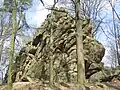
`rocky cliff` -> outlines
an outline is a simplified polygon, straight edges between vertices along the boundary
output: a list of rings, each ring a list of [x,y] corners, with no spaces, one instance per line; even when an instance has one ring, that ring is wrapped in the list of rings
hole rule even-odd
[[[14,64],[13,77],[13,81],[21,81],[44,80],[48,80],[49,78],[49,61],[51,58],[49,57],[53,57],[54,63],[53,61],[54,69],[54,81],[58,82],[62,81],[67,82],[72,82],[76,81],[77,70],[76,61],[77,63],[76,56],[76,37],[75,20],[73,16],[63,9],[56,9],[50,13],[42,24],[39,29],[36,30],[33,40],[27,43],[26,46],[21,49],[18,56],[17,56]],[[84,31],[83,36],[84,52],[85,58],[84,56],[85,64],[85,71],[87,80],[93,74],[100,71],[103,65],[103,63],[101,63],[102,58],[104,55],[105,50],[102,44],[95,39],[93,38],[92,34],[93,26],[90,21],[89,19],[83,19],[83,22],[82,27]],[[51,38],[53,42],[51,44]]]

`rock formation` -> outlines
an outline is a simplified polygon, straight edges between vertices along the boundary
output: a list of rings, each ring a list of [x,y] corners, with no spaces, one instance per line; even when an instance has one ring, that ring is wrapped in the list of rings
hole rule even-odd
[[[27,43],[25,47],[23,47],[16,58],[13,72],[14,72],[13,77],[13,81],[17,81],[36,80],[48,80],[49,78],[49,61],[51,56],[53,57],[54,61],[53,66],[54,64],[54,81],[59,82],[59,81],[72,82],[76,81],[77,73],[76,74],[77,69],[76,62],[77,62],[76,57],[76,37],[75,20],[73,16],[63,9],[56,9],[49,14],[39,29],[36,30],[33,40]],[[84,52],[85,58],[84,56],[85,64],[86,78],[88,79],[89,77],[95,73],[100,71],[103,65],[103,63],[101,63],[102,58],[104,55],[105,50],[103,46],[103,45],[93,38],[92,33],[93,27],[89,19],[83,19],[83,29],[84,31],[83,36]],[[50,41],[52,35],[53,42],[54,43],[50,44]],[[53,47],[50,46],[52,45]]]

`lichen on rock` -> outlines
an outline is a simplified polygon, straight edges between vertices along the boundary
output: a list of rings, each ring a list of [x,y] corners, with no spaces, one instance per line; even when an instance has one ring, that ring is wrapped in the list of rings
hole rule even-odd
[[[69,82],[76,81],[77,69],[76,61],[77,63],[76,56],[76,36],[75,21],[74,17],[64,10],[60,10],[58,9],[56,10],[51,12],[47,17],[40,27],[40,28],[36,30],[33,40],[31,42],[27,43],[25,47],[20,52],[18,58],[19,56],[19,60],[16,57],[16,63],[17,67],[15,75],[15,81],[24,81],[25,78],[29,77],[33,79],[34,80],[38,79],[41,80],[48,80],[49,76],[49,61],[51,54],[50,52],[52,51],[53,52],[54,62],[53,64],[54,68],[54,81],[58,82],[61,81]],[[83,35],[84,55],[86,75],[86,78],[88,78],[95,73],[100,71],[101,70],[101,66],[102,64],[100,63],[104,54],[105,50],[103,46],[103,45],[93,38],[92,33],[93,28],[91,23],[89,20],[85,19],[84,21],[83,19],[83,31],[84,31]],[[51,28],[53,31],[53,44],[53,48],[51,48],[50,40],[51,34]],[[18,60],[19,62],[19,66],[18,64]]]

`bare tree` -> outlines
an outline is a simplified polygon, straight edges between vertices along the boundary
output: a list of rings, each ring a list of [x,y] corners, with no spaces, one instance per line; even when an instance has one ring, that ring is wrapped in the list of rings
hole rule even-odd
[[[11,43],[10,56],[9,66],[8,77],[8,90],[12,90],[12,71],[13,63],[14,55],[15,41],[17,30],[18,26],[17,28],[18,24],[17,26],[17,15],[16,17],[17,13],[16,3],[17,3],[15,0],[13,2],[13,6],[12,4],[13,8],[12,13],[12,32]]]
[[[77,37],[76,35],[77,42],[76,47],[77,45],[77,80],[78,84],[83,85],[85,81],[85,70],[84,61],[83,46],[83,40],[82,42],[83,38],[83,35],[82,22],[80,10],[81,8],[81,1],[79,0],[75,0],[75,13],[76,25],[76,29]]]
[[[119,55],[120,57],[119,46],[119,38],[120,34],[119,29],[119,22],[120,18],[117,11],[116,11],[115,7],[116,3],[113,3],[109,0],[108,1],[108,2],[111,8],[112,18],[111,16],[112,19],[108,22],[107,26],[109,27],[108,32],[107,31],[108,36],[112,38],[110,42],[107,43],[112,46],[110,47],[111,49],[111,51],[109,52],[114,52],[114,56],[113,53],[110,53],[111,56],[113,56],[114,59],[111,59],[113,63],[114,61],[115,65],[113,66],[117,66],[119,64],[120,66],[120,59]]]

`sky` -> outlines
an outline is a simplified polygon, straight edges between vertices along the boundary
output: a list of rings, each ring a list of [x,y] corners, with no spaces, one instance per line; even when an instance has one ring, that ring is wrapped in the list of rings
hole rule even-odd
[[[33,0],[33,4],[32,8],[28,9],[26,13],[26,19],[28,23],[28,25],[30,25],[32,27],[40,27],[41,24],[45,19],[50,12],[49,10],[45,9],[45,7],[43,7],[43,6],[40,2],[40,0]],[[44,0],[45,6],[52,5],[53,5],[53,0]]]
[[[47,15],[48,14],[51,12],[46,9],[45,8],[40,2],[40,0],[33,0],[33,4],[32,8],[28,9],[26,13],[26,20],[27,20],[29,25],[32,27],[40,27],[41,24],[45,19]],[[54,2],[53,1],[55,0],[43,0],[45,4],[46,8],[48,6],[52,6]],[[106,8],[105,13],[107,10],[108,14],[111,10],[111,8],[107,3],[105,7]],[[116,0],[112,0],[113,5],[114,4]]]
[[[115,41],[114,37],[110,36],[108,33],[109,31],[110,33],[110,31],[109,27],[107,27],[104,25],[102,25],[104,30],[106,34],[106,35],[102,32],[99,33],[98,38],[100,34],[100,38],[98,40],[103,44],[106,49],[105,56],[104,56],[102,61],[103,61],[106,66],[111,66],[111,64],[114,63],[110,60],[113,59],[110,54],[111,48],[110,49],[111,45],[109,44],[110,42],[114,45],[113,43],[115,43]],[[107,15],[105,19],[104,20],[105,22],[109,22],[110,20],[110,23],[108,23],[113,31],[113,23],[111,22],[113,17],[112,14],[112,9],[110,5],[109,6],[109,2],[108,5],[106,4]],[[119,0],[112,0],[112,4],[115,5],[115,11],[116,9],[117,13],[120,13],[119,10],[119,4],[116,2],[120,2]],[[114,51],[113,55],[115,53]],[[116,16],[115,17],[116,19]]]
[[[0,9],[3,5],[4,0],[0,0]]]

